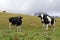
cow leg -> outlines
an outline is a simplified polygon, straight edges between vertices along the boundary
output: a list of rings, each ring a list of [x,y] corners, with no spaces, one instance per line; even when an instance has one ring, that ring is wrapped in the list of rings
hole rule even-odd
[[[21,30],[21,25],[20,27],[20,32]]]
[[[19,32],[19,30],[21,31],[21,26],[19,27],[19,26],[17,26],[17,32]],[[19,28],[20,28],[20,29]]]
[[[17,26],[17,32],[19,32],[19,26]]]
[[[55,30],[55,25],[52,25],[51,28],[51,34],[52,36]]]
[[[53,35],[55,31],[55,19],[53,24],[51,24],[51,35]]]
[[[9,23],[9,32],[11,29],[11,23]]]
[[[45,36],[48,36],[48,24],[46,24],[45,27]]]

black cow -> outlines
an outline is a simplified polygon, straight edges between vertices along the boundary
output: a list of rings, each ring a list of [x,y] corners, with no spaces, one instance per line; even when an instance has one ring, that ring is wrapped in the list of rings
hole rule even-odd
[[[52,28],[51,29],[52,34],[53,33],[55,29],[54,25],[55,23],[55,18],[48,15],[48,14],[41,13],[37,16],[40,18],[41,18],[41,22],[42,22],[44,26],[45,24],[45,33],[47,37],[48,35],[47,30],[48,32],[48,27]]]
[[[22,23],[22,17],[20,16],[16,16],[18,17],[13,17],[9,18],[9,31],[11,29],[11,25],[16,25],[17,27],[17,31],[19,31],[19,27]],[[21,31],[21,28],[20,29]]]

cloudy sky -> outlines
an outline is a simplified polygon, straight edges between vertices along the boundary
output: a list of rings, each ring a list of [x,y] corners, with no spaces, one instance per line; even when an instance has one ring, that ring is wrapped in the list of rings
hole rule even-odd
[[[46,12],[50,15],[55,15],[56,17],[56,15],[60,16],[60,0],[0,0],[0,11],[3,10],[1,11],[6,10],[7,12],[16,13],[20,13],[33,15],[34,13],[42,11],[42,12]]]

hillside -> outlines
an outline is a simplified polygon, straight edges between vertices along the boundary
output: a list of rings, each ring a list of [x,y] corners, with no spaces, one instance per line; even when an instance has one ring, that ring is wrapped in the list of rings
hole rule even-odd
[[[10,17],[15,16],[22,16],[23,18],[23,22],[21,26],[22,26],[22,32],[20,32],[18,33],[19,37],[18,35],[19,40],[21,39],[22,40],[24,33],[26,34],[25,38],[23,39],[28,40],[29,37],[33,37],[33,40],[45,40],[46,38],[45,39],[43,33],[44,35],[44,30],[43,32],[44,28],[45,27],[43,27],[39,18],[34,16],[30,16],[21,14],[16,14],[4,13],[0,13],[0,40],[6,40],[4,39],[9,40],[9,39],[11,35],[11,39],[14,38],[16,31],[16,27],[14,26],[12,26],[11,33],[7,33],[10,31],[8,31],[9,21],[8,21]],[[56,18],[56,26],[55,24],[56,28],[55,26],[56,29],[54,35],[54,36],[49,37],[53,40],[60,40],[60,18]],[[7,36],[8,34],[8,38]]]
[[[4,13],[0,13],[0,23],[1,25],[0,26],[4,26],[4,24],[7,28],[8,26],[9,21],[8,23],[8,21],[10,17],[17,16],[22,16],[24,18],[22,19],[23,21],[22,27],[24,24],[25,27],[30,26],[32,26],[31,24],[35,23],[36,24],[34,25],[36,27],[35,25],[37,25],[38,24],[39,25],[41,23],[37,23],[41,21],[37,18],[37,17],[25,15],[19,14],[12,14]]]

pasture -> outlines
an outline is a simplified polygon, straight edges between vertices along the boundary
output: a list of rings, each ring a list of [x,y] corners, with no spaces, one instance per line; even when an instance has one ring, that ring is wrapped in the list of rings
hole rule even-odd
[[[50,34],[50,29],[49,32],[49,37],[47,38],[45,38],[44,33],[44,28],[39,18],[35,16],[31,16],[20,14],[14,14],[4,13],[0,13],[0,40],[60,40],[60,18],[56,18],[56,22],[54,35],[52,37]],[[11,31],[8,30],[9,22],[8,21],[10,17],[12,17],[13,16],[22,16],[23,17],[23,21],[21,27],[22,25],[22,31],[17,33],[16,32],[16,27],[14,26],[13,25]]]

